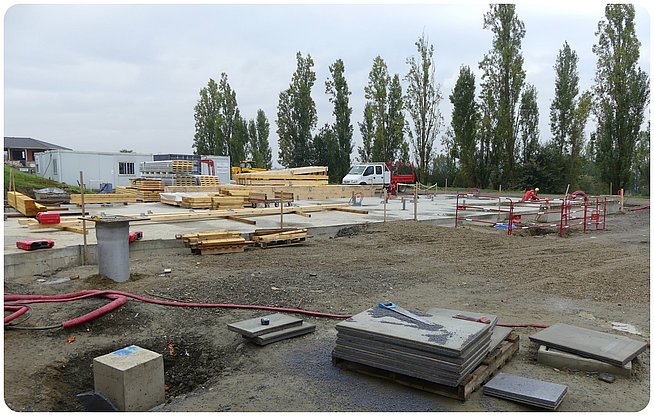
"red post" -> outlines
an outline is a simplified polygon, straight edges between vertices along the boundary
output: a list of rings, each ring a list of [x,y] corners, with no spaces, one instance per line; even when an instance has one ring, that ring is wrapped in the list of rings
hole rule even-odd
[[[584,200],[584,209],[583,224],[583,228],[585,234],[587,231],[587,217],[588,201],[588,197],[585,197]]]
[[[560,229],[559,233],[560,237],[563,237],[564,233],[564,222],[563,217],[564,219],[564,213],[566,201],[565,199],[562,199],[561,213],[560,216]]]

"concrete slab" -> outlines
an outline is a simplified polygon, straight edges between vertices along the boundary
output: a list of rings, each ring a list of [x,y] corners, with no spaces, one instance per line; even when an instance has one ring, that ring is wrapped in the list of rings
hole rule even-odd
[[[439,316],[434,316],[416,311],[410,311],[417,315],[422,316],[437,325],[428,325],[415,320],[390,310],[375,306],[336,325],[337,331],[343,331],[354,335],[361,333],[376,339],[425,351],[457,357],[465,356],[468,351],[478,346],[477,342],[486,335],[490,333],[490,326],[486,324]]]
[[[227,326],[229,330],[250,338],[278,331],[290,327],[298,326],[302,325],[303,319],[279,313],[276,313],[229,324]],[[262,325],[262,320],[268,320],[268,325]]]
[[[308,334],[315,331],[315,324],[305,322],[301,322],[301,325],[286,328],[276,331],[253,337],[245,337],[257,345],[267,345],[279,341]]]
[[[501,343],[501,342],[505,340],[512,331],[512,328],[506,327],[501,327],[495,326],[492,331],[490,344],[489,348],[489,352],[494,351]]]
[[[634,340],[628,337],[610,334],[584,328],[577,327],[565,324],[557,323],[529,337],[531,341],[559,350],[598,360],[619,366],[624,366],[647,348],[647,344],[643,341]]]
[[[591,372],[605,372],[630,378],[632,370],[632,363],[628,362],[625,366],[617,366],[593,359],[583,357],[578,355],[556,350],[543,345],[538,349],[537,360],[541,364],[556,368],[563,368]]]
[[[487,395],[499,397],[553,410],[557,408],[563,399],[569,388],[565,385],[547,382],[514,375],[506,373],[500,373],[483,386],[483,393]]]

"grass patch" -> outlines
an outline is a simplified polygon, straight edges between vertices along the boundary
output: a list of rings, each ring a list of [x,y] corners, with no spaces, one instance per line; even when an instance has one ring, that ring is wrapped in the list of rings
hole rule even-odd
[[[72,186],[38,176],[38,175],[22,172],[5,164],[4,169],[4,189],[5,195],[10,189],[10,171],[13,171],[15,186],[16,191],[28,196],[34,198],[34,190],[44,188],[49,188],[54,187],[62,189],[69,193],[80,193],[80,188],[77,186]],[[85,193],[89,193],[87,190]]]

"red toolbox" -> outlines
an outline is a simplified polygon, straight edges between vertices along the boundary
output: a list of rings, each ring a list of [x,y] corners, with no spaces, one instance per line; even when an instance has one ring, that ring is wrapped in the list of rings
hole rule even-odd
[[[36,214],[36,216],[37,221],[41,224],[59,224],[60,222],[60,214],[56,212],[40,212]]]
[[[50,248],[54,246],[54,241],[50,240],[24,240],[16,242],[16,247],[20,249],[29,251],[39,249],[46,248]]]
[[[129,240],[128,238],[129,243],[131,243],[142,239],[143,237],[143,232],[141,231],[133,231],[129,232]]]

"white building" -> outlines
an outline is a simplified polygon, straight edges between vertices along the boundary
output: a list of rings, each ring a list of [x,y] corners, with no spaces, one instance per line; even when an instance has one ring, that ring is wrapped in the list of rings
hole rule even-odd
[[[113,188],[117,186],[130,186],[130,179],[141,178],[140,166],[142,162],[154,161],[154,154],[144,153],[96,152],[87,151],[57,150],[35,153],[36,173],[40,176],[71,185],[78,185],[81,171],[84,177],[84,187],[93,190],[101,190],[101,184],[111,184]],[[228,156],[201,156],[200,159],[209,159],[213,161],[214,175],[219,177],[221,183],[230,183],[230,165]],[[202,174],[212,174],[212,172],[205,171],[205,164],[202,164]]]
[[[84,180],[84,186],[89,189],[98,190],[101,184],[110,183],[113,187],[130,185],[130,179],[140,178],[140,163],[146,161],[152,161],[152,154],[138,153],[100,152],[61,150],[51,150],[35,154],[36,172],[40,176],[70,185],[78,185],[80,177],[80,172],[83,172]]]

